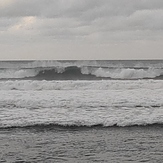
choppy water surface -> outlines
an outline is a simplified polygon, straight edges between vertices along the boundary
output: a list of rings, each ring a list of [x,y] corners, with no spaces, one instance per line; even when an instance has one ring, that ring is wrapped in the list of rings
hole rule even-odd
[[[162,147],[163,141],[162,137],[163,133],[162,126],[156,126],[136,127],[114,127],[102,128],[99,126],[91,128],[83,127],[71,127],[71,128],[55,126],[43,127],[11,129],[0,130],[0,142],[1,146],[0,150],[1,156],[0,162],[47,162],[45,163],[54,162],[77,162],[81,163],[90,162],[107,162],[111,163],[132,162],[146,162],[155,163],[153,162],[161,163],[163,158],[163,145]]]

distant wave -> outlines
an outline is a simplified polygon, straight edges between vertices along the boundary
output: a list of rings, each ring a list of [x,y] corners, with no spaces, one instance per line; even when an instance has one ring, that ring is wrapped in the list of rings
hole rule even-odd
[[[85,66],[81,67],[73,66],[70,66],[66,67],[47,67],[43,68],[39,67],[35,68],[13,69],[0,69],[0,79],[21,79],[42,80],[91,80],[112,79],[122,79],[120,80],[127,79],[163,79],[163,69],[153,68],[142,68],[138,67],[134,68],[121,68],[109,67]]]
[[[142,60],[134,60],[130,61],[124,60],[117,61],[119,60],[68,60],[64,61],[58,60],[37,60],[33,61],[0,61],[0,69],[3,68],[9,68],[13,69],[18,68],[18,69],[29,68],[35,68],[58,67],[67,67],[71,66],[82,67],[88,66],[97,67],[106,67],[123,68],[127,68],[131,67],[138,68],[163,68],[163,60],[150,60],[146,61]]]

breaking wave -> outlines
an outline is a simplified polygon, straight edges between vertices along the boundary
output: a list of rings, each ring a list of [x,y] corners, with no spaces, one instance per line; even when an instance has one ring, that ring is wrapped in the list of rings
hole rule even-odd
[[[66,67],[41,67],[33,68],[13,69],[0,69],[0,79],[21,79],[42,80],[91,80],[112,79],[122,79],[120,80],[127,79],[163,79],[163,69],[161,68],[137,68],[139,67],[133,68],[124,68],[106,67],[86,66],[81,67],[73,66],[70,66]]]
[[[154,89],[162,89],[163,87],[163,81],[153,80],[137,80],[133,81],[127,80],[119,81],[121,80],[114,80],[114,83],[111,79],[109,82],[107,80],[97,81],[79,81],[81,80],[75,81],[61,81],[59,82],[55,80],[54,81],[36,80],[14,80],[16,81],[10,80],[6,80],[8,81],[0,81],[0,90],[38,90],[36,91],[45,90],[114,90],[135,89],[135,88],[139,89],[144,88],[149,89],[153,88]]]
[[[133,127],[140,126],[138,127],[155,126],[163,126],[163,122],[155,122],[147,123],[142,121],[142,123],[132,123],[124,124],[112,123],[108,124],[102,123],[86,123],[85,121],[85,123],[77,121],[78,122],[70,123],[57,122],[49,123],[41,123],[29,124],[31,123],[27,124],[22,124],[8,125],[0,126],[0,129],[7,129],[16,128],[33,129],[31,128],[36,129],[36,128],[41,129],[47,129],[51,128],[49,129],[62,128],[79,128],[79,129],[84,127],[85,128],[93,128],[97,127],[99,128],[103,127],[101,128],[112,127]]]

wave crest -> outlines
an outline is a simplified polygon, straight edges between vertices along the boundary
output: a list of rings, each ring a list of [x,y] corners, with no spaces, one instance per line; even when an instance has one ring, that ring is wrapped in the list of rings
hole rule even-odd
[[[102,68],[94,69],[90,69],[86,67],[85,66],[82,70],[83,75],[84,74],[88,74],[95,75],[97,77],[101,77],[115,79],[137,79],[150,78],[154,78],[159,76],[163,74],[163,71],[159,69],[139,69],[129,68],[123,69],[125,68],[121,69],[114,69]]]
[[[25,79],[46,80],[87,80],[114,79],[153,79],[157,78],[161,79],[163,74],[163,70],[161,69],[156,69],[152,68],[148,69],[126,68],[117,68],[109,67],[111,68],[103,67],[95,67],[89,66],[83,67],[70,66],[66,67],[52,67],[40,68],[20,69],[1,69],[0,72],[0,79]]]

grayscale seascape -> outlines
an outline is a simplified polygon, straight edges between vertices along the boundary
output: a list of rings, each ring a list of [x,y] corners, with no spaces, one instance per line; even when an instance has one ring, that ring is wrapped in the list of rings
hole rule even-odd
[[[163,157],[163,141],[162,137],[163,133],[163,60],[135,61],[112,61],[102,60],[98,61],[94,60],[90,61],[50,61],[0,61],[0,162],[24,162],[39,163],[37,162],[50,163],[56,162],[83,163],[105,162],[114,163],[131,162],[135,163],[139,162],[158,163],[162,163]]]

